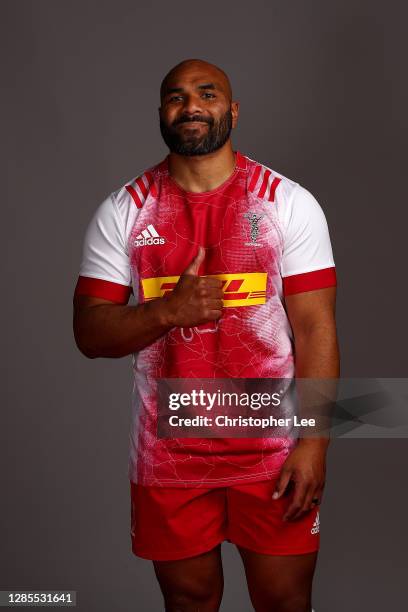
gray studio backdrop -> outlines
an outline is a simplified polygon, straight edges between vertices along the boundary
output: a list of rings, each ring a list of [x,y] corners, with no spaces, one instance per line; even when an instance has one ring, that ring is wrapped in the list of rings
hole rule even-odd
[[[130,549],[127,462],[131,386],[130,360],[87,360],[75,349],[71,328],[72,296],[78,272],[85,228],[95,209],[106,195],[167,154],[157,126],[158,89],[161,78],[172,65],[187,57],[201,57],[218,64],[228,72],[241,107],[240,124],[233,137],[236,148],[307,187],[321,203],[329,223],[339,280],[338,319],[344,377],[406,377],[406,286],[405,279],[407,207],[405,194],[406,92],[402,91],[406,68],[405,22],[401,3],[348,0],[288,1],[139,3],[132,0],[69,0],[3,1],[1,7],[3,155],[2,168],[7,167],[7,195],[3,200],[3,347],[4,397],[1,414],[1,500],[0,589],[76,589],[80,611],[158,612],[163,607],[150,562],[135,558]],[[406,546],[406,440],[336,440],[329,454],[329,475],[322,512],[322,545],[315,582],[314,605],[317,612],[405,611]],[[231,545],[223,545],[226,582],[222,612],[247,612],[251,610],[239,557]]]

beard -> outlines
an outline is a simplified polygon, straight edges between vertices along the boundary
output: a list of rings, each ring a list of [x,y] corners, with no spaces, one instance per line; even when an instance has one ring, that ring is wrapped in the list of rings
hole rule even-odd
[[[160,118],[160,131],[165,142],[171,152],[186,156],[196,156],[209,154],[221,148],[229,139],[232,128],[232,114],[230,109],[217,121],[212,118],[197,115],[190,117],[183,115],[169,126]],[[182,131],[177,130],[177,126],[182,123],[188,124],[193,121],[199,121],[207,123],[208,127],[204,135],[199,135],[197,130],[193,129]]]

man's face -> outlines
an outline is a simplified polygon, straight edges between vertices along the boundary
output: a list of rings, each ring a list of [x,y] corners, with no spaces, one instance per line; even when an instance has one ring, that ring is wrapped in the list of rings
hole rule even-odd
[[[229,86],[222,74],[214,69],[200,65],[192,65],[180,69],[167,80],[162,95],[160,114],[160,129],[164,140],[170,151],[180,155],[191,156],[206,155],[219,149],[228,141],[232,127],[235,127],[238,114],[238,102],[230,102],[230,93]]]

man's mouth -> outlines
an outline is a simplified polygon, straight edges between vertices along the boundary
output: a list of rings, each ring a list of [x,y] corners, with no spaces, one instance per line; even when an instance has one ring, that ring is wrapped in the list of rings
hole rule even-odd
[[[208,123],[207,122],[199,121],[187,121],[179,124],[177,124],[181,126],[194,127],[204,125],[208,125]]]
[[[195,116],[188,118],[189,117],[184,117],[180,118],[173,123],[173,127],[179,127],[180,125],[185,126],[189,126],[193,127],[203,125],[210,125],[211,121],[208,119],[202,118],[199,116],[194,117]]]

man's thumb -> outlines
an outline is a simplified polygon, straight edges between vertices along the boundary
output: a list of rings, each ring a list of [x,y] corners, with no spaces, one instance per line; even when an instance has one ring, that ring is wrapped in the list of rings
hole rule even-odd
[[[288,470],[283,470],[280,475],[276,484],[274,492],[272,496],[272,499],[277,499],[281,497],[284,493],[289,483],[291,476],[291,472]]]
[[[198,270],[205,257],[205,250],[201,245],[197,254],[186,269],[184,270],[183,274],[197,275],[198,274]]]

